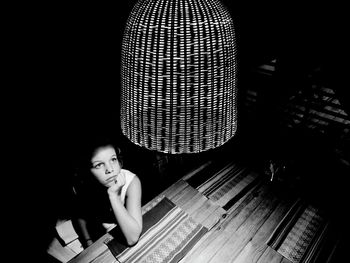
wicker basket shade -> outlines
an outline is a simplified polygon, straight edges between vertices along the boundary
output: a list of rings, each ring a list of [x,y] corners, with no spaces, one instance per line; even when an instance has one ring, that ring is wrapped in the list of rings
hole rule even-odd
[[[218,147],[222,145],[234,136],[237,127],[236,86],[236,75],[237,67],[235,31],[230,13],[219,0],[139,0],[134,7],[129,15],[123,37],[121,63],[121,126],[123,134],[132,142],[148,149],[166,153],[197,153]]]

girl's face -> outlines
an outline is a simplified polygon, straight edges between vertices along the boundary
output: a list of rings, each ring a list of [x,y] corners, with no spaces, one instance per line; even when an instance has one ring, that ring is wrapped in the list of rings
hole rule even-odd
[[[99,182],[103,185],[107,187],[112,186],[115,182],[117,176],[120,172],[121,168],[114,148],[111,146],[104,146],[97,149],[92,157],[91,162],[92,165],[91,170],[92,173]]]

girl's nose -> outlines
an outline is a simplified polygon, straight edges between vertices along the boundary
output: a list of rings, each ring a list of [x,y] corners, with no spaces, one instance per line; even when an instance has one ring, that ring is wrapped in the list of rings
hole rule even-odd
[[[114,171],[112,166],[110,165],[106,166],[106,168],[105,173],[108,174],[113,172]]]

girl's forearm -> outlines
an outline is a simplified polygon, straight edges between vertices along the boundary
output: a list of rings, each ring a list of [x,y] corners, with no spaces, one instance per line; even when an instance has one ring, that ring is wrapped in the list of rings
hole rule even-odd
[[[87,229],[86,225],[86,221],[83,219],[79,218],[77,221],[79,228],[79,233],[81,233],[83,246],[86,247],[90,246],[93,242]]]
[[[114,198],[110,198],[112,208],[118,224],[127,241],[128,245],[134,245],[138,240],[141,233],[141,227],[135,218],[131,215],[130,214],[121,201],[119,197],[112,197]]]

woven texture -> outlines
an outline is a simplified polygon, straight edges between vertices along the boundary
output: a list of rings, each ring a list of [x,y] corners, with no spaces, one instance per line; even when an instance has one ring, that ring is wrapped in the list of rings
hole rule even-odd
[[[325,238],[324,231],[327,222],[321,211],[312,205],[307,205],[299,200],[294,206],[293,206],[279,225],[268,242],[269,245],[283,256],[292,262],[298,263],[301,262],[308,262],[312,259],[314,255],[312,255],[317,249],[315,245],[319,244],[321,240]]]
[[[108,246],[119,262],[149,262],[155,263],[160,262],[164,263],[171,262],[178,262],[195,244],[207,231],[207,229],[193,220],[191,217],[180,208],[174,204],[167,198],[163,198],[158,204],[144,214],[143,218],[144,222],[143,232],[140,239],[136,245],[132,247],[128,247],[124,245],[118,240],[119,234],[115,232],[110,232],[115,238],[107,243]]]
[[[246,193],[260,181],[260,178],[257,174],[252,172],[245,168],[233,163],[229,163],[222,167],[215,166],[211,169],[205,170],[200,174],[198,174],[193,177],[188,179],[188,183],[208,198],[218,205],[227,210]]]
[[[121,72],[122,87],[121,96],[121,126],[123,134],[134,143],[148,149],[168,153],[195,153],[215,148],[223,144],[233,137],[236,131],[237,124],[236,101],[236,68],[237,64],[235,31],[230,13],[222,4],[220,0],[139,0],[134,7],[127,21],[122,43]]]

